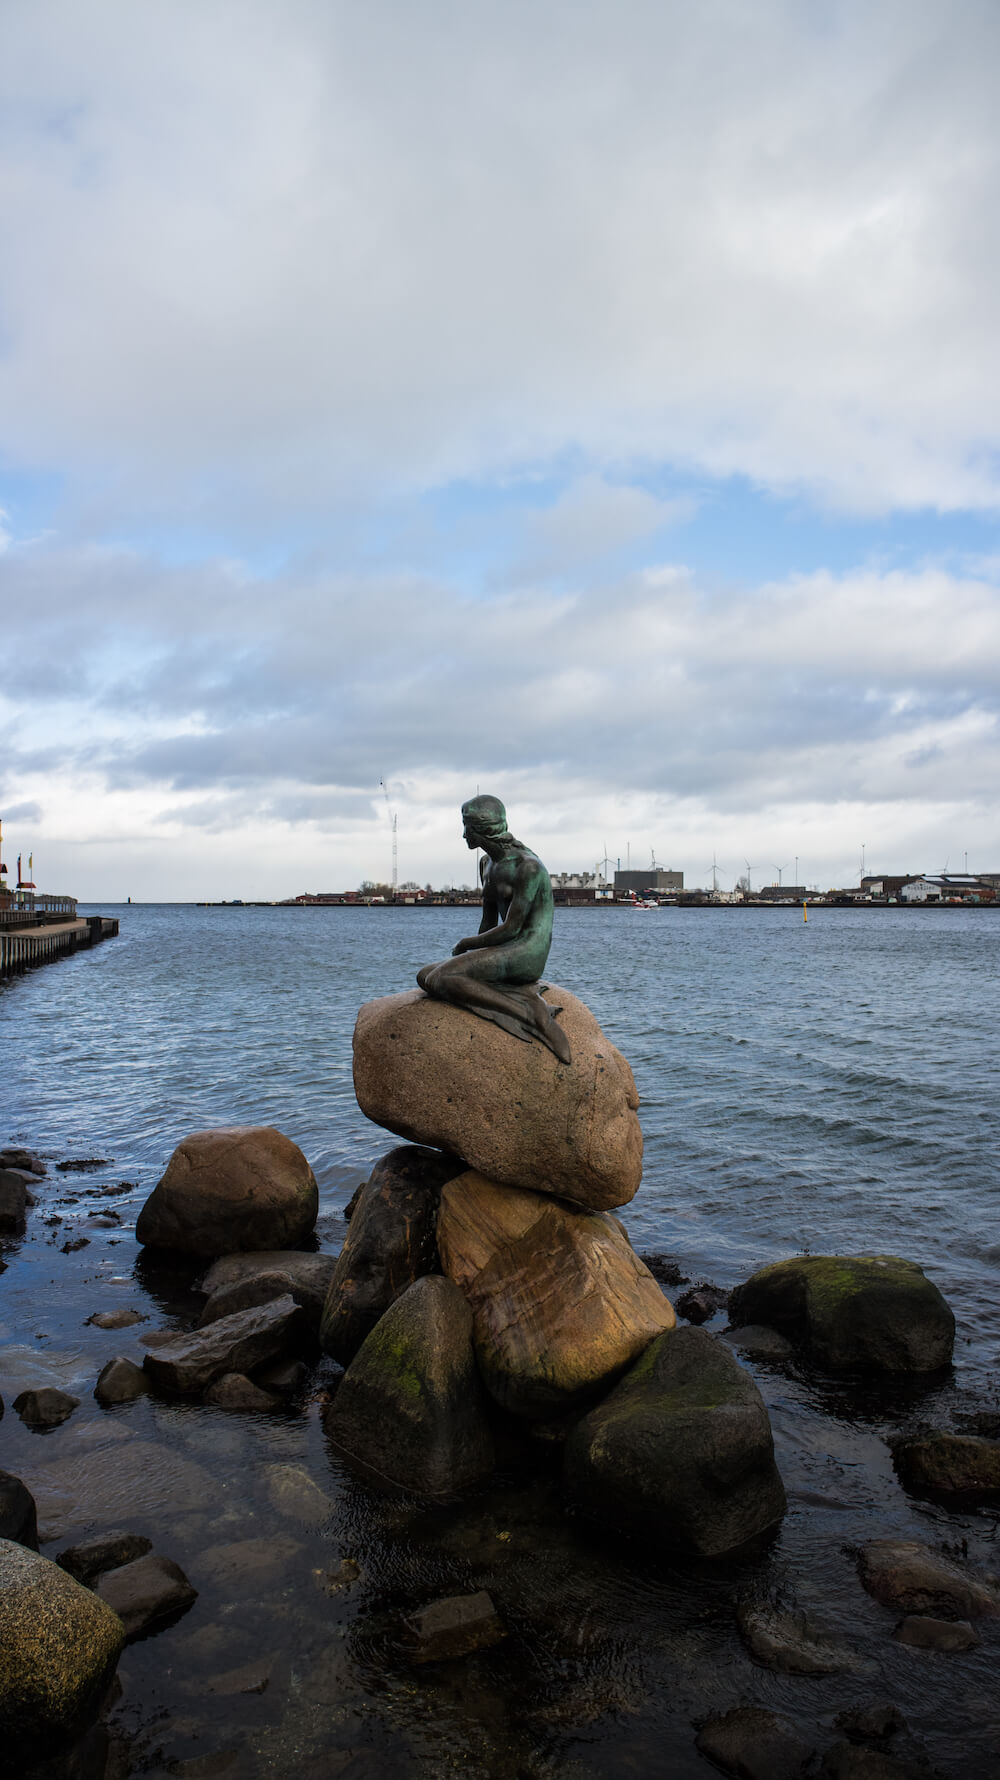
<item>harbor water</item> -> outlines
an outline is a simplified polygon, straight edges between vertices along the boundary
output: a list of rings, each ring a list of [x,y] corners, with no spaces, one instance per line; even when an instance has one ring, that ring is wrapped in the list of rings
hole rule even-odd
[[[710,1713],[748,1702],[785,1713],[819,1751],[835,1741],[837,1712],[870,1698],[893,1699],[944,1774],[1000,1775],[995,1628],[966,1656],[928,1656],[892,1642],[892,1617],[861,1591],[852,1554],[864,1539],[893,1534],[960,1551],[981,1570],[1000,1569],[994,1512],[950,1512],[902,1492],[887,1443],[902,1428],[1000,1423],[1000,1098],[997,1094],[1000,915],[970,909],[801,909],[558,910],[548,976],[589,1004],[636,1074],[645,1144],[644,1185],[623,1215],[635,1249],[689,1280],[731,1287],[763,1263],[798,1253],[894,1253],[918,1260],[953,1305],[959,1329],[953,1374],[924,1387],[833,1384],[796,1367],[754,1366],[770,1410],[790,1514],[766,1553],[746,1565],[683,1567],[604,1544],[563,1510],[556,1463],[527,1469],[515,1453],[487,1492],[448,1511],[377,1498],[343,1471],[321,1434],[323,1371],[301,1413],[272,1420],[150,1400],[107,1414],[92,1401],[93,1378],[115,1352],[142,1358],[135,1334],[191,1318],[190,1278],[149,1272],[134,1241],[134,1218],[180,1137],[206,1125],[275,1124],[303,1148],[320,1182],[320,1246],[337,1251],[347,1199],[394,1140],[362,1117],[351,1091],[351,1032],[360,1002],[402,989],[478,922],[471,909],[103,907],[122,921],[118,939],[0,986],[0,1142],[26,1142],[49,1160],[37,1207],[0,1280],[0,1463],[35,1490],[48,1555],[90,1532],[127,1525],[184,1566],[200,1596],[184,1620],[126,1650],[114,1722],[133,1773],[495,1776],[708,1775],[693,1728]],[[791,1597],[819,1613],[857,1652],[856,1668],[821,1681],[760,1669],[740,1642],[734,1607],[748,1593]],[[460,1665],[415,1672],[398,1649],[399,1615],[439,1595],[489,1587],[511,1632],[505,1643]],[[9,1412],[12,1394],[42,1381],[73,1389],[82,1406],[63,1427],[39,1437]],[[86,1323],[93,1311],[135,1307],[146,1324],[108,1334]],[[220,1685],[259,1658],[269,1665],[262,1690]],[[60,1173],[59,1160],[101,1164]]]

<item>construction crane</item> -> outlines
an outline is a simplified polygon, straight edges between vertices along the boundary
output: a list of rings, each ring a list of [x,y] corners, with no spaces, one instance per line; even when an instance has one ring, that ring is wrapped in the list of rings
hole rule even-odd
[[[397,816],[390,803],[388,792],[384,779],[380,779],[379,783],[383,791],[387,809],[391,822],[392,846],[392,864],[391,885],[394,895],[397,890],[398,871],[397,850]]]

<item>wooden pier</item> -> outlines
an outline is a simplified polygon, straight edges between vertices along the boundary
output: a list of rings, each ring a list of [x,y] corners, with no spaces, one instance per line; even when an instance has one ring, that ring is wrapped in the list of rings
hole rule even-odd
[[[0,915],[0,979],[20,974],[34,967],[77,952],[119,933],[119,919],[100,915],[61,920],[36,921],[29,924]]]

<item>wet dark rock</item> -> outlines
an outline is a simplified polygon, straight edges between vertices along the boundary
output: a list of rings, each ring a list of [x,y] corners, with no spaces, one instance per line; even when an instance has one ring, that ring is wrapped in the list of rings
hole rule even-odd
[[[285,1400],[298,1396],[308,1385],[311,1375],[309,1367],[300,1360],[277,1361],[257,1370],[254,1381],[262,1390],[275,1394]]]
[[[286,1248],[302,1241],[312,1231],[318,1212],[318,1190],[312,1170],[299,1147],[273,1127],[236,1127],[194,1132],[176,1147],[164,1174],[139,1213],[135,1236],[141,1244],[206,1256]]]
[[[0,1469],[0,1539],[13,1541],[37,1552],[38,1540],[35,1500],[24,1483],[14,1475]]]
[[[872,1702],[867,1705],[849,1708],[839,1714],[834,1721],[835,1727],[853,1742],[865,1743],[886,1741],[896,1734],[907,1729],[906,1720],[897,1707],[890,1702]]]
[[[783,1609],[773,1602],[755,1603],[745,1602],[738,1607],[737,1616],[740,1631],[753,1657],[765,1667],[787,1673],[818,1676],[834,1674],[855,1669],[857,1660],[849,1649],[835,1642],[827,1630],[805,1612]]]
[[[803,1347],[812,1359],[833,1372],[861,1370],[903,1373],[936,1371],[950,1363],[954,1339],[954,1316],[940,1292],[916,1264],[892,1255],[860,1256],[801,1256],[763,1268],[731,1294],[729,1307],[732,1323],[762,1323],[776,1328]]]
[[[273,1302],[220,1319],[204,1329],[178,1335],[147,1353],[143,1367],[157,1387],[174,1395],[200,1395],[213,1381],[227,1373],[246,1373],[271,1360],[286,1356],[300,1346],[307,1327],[304,1315],[289,1293]]]
[[[57,1171],[64,1173],[71,1172],[84,1172],[108,1166],[107,1159],[101,1158],[69,1158],[56,1164]]]
[[[427,1276],[415,1282],[396,1300],[368,1336],[344,1376],[323,1421],[330,1440],[370,1481],[445,1500],[489,1473],[494,1463],[493,1441],[486,1418],[484,1396],[472,1354],[472,1315],[459,1288],[440,1276]]]
[[[117,1330],[148,1320],[145,1314],[131,1308],[123,1308],[119,1310],[93,1313],[85,1323],[107,1331]]]
[[[565,1477],[571,1493],[591,1517],[666,1551],[679,1550],[714,1557],[732,1551],[779,1522],[785,1511],[785,1493],[775,1464],[769,1415],[757,1387],[726,1346],[703,1330],[687,1328],[669,1332],[655,1340],[607,1398],[579,1422],[566,1443]]]
[[[127,1358],[119,1356],[107,1362],[98,1377],[93,1394],[101,1406],[108,1407],[136,1400],[148,1390],[149,1382],[142,1368]]]
[[[690,1284],[689,1276],[684,1275],[673,1258],[662,1253],[642,1253],[639,1257],[648,1270],[661,1284],[671,1287]]]
[[[14,1775],[79,1735],[101,1704],[123,1644],[123,1626],[113,1610],[50,1561],[16,1542],[0,1540],[0,1733],[6,1770]]]
[[[277,1250],[225,1256],[216,1261],[202,1279],[199,1289],[209,1295],[199,1322],[204,1326],[224,1315],[288,1292],[302,1308],[312,1329],[318,1332],[326,1298],[336,1263],[334,1256],[297,1250]],[[267,1281],[258,1297],[254,1296],[254,1281]],[[242,1304],[237,1294],[242,1288],[248,1294]],[[235,1294],[230,1300],[223,1295],[231,1291]],[[280,1291],[276,1290],[279,1279],[283,1281]]]
[[[343,1210],[342,1214],[345,1221],[349,1222],[353,1216],[366,1185],[368,1181],[361,1181]]]
[[[29,1198],[26,1181],[35,1178],[18,1170],[8,1168],[0,1171],[0,1234],[18,1234],[24,1229],[28,1205],[35,1202]]]
[[[941,1432],[897,1443],[893,1450],[894,1465],[904,1486],[912,1492],[950,1499],[957,1504],[970,1506],[1000,1502],[1000,1441]]]
[[[90,1245],[88,1237],[79,1237],[74,1240],[68,1240],[61,1246],[60,1253],[69,1254],[79,1251],[84,1247]]]
[[[405,1144],[392,1150],[378,1162],[354,1205],[350,1227],[332,1277],[321,1324],[320,1339],[323,1350],[346,1367],[384,1312],[419,1277],[441,1271],[435,1232],[441,1189],[447,1181],[462,1173],[465,1165],[435,1149]]]
[[[740,1706],[707,1722],[698,1733],[695,1744],[699,1752],[728,1774],[738,1776],[740,1780],[800,1780],[813,1753],[810,1745],[804,1742],[789,1721],[766,1709],[752,1706]]]
[[[403,1623],[403,1635],[410,1661],[419,1664],[455,1659],[500,1642],[508,1634],[487,1591],[480,1591],[474,1594],[442,1598],[406,1618]]]
[[[27,1426],[37,1429],[53,1428],[65,1421],[79,1405],[81,1400],[52,1386],[44,1386],[37,1389],[23,1391],[14,1400],[13,1407]]]
[[[205,1392],[204,1401],[221,1408],[244,1412],[272,1412],[283,1407],[279,1397],[261,1388],[245,1375],[237,1372],[227,1372],[216,1380]]]
[[[791,1342],[777,1330],[760,1324],[751,1324],[727,1329],[722,1332],[722,1338],[752,1358],[780,1361],[791,1360],[794,1356],[795,1350]]]
[[[96,1585],[96,1594],[117,1613],[124,1627],[127,1642],[137,1638],[157,1623],[186,1609],[197,1599],[197,1592],[179,1566],[173,1560],[154,1553],[150,1553],[100,1575]]]
[[[151,1551],[151,1540],[143,1535],[118,1530],[108,1532],[65,1549],[56,1559],[58,1565],[78,1581],[88,1583],[105,1571],[127,1565]]]
[[[678,1315],[690,1323],[699,1326],[709,1320],[721,1310],[726,1308],[728,1301],[728,1293],[718,1287],[711,1285],[701,1285],[684,1293],[674,1301],[674,1307]]]
[[[922,1615],[909,1615],[897,1626],[894,1636],[900,1643],[914,1648],[947,1652],[962,1652],[978,1647],[980,1639],[968,1620],[948,1621]]]
[[[46,1164],[37,1154],[24,1148],[9,1146],[0,1150],[0,1169],[12,1169],[25,1172],[38,1177],[44,1177],[47,1172]]]
[[[859,1572],[864,1588],[884,1605],[907,1614],[925,1615],[953,1620],[1000,1614],[1000,1593],[988,1583],[974,1578],[956,1564],[922,1544],[911,1541],[880,1540],[865,1544],[859,1554]]]
[[[933,1780],[933,1771],[927,1761],[919,1756],[911,1757],[845,1741],[832,1746],[825,1754],[820,1772],[824,1780]]]

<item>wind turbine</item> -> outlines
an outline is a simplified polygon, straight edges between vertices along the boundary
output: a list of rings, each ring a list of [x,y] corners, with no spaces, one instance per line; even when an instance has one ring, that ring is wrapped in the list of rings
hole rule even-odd
[[[380,778],[379,782],[384,794],[387,810],[391,820],[392,850],[392,876],[391,880],[393,895],[397,890],[397,816],[390,803],[388,791],[384,779]]]
[[[718,868],[715,854],[713,851],[713,859],[711,863],[712,879],[712,894],[717,896],[718,892],[717,876],[718,877]]]
[[[751,872],[755,867],[747,860],[745,860],[747,875],[747,894],[749,895],[751,891],[751,883],[750,876]]]
[[[783,865],[773,865],[778,874],[778,887],[781,888],[782,884],[782,874],[785,869],[787,869],[788,861]]]

